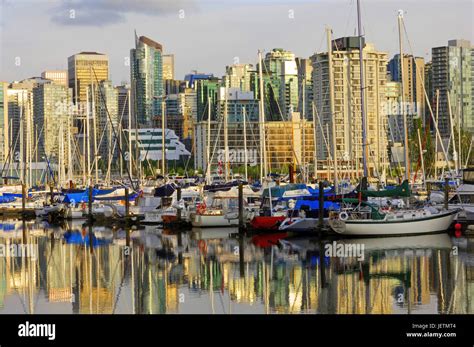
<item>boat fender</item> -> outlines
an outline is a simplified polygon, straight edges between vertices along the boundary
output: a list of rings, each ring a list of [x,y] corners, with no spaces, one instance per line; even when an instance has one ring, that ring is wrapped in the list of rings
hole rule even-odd
[[[340,212],[339,217],[339,219],[344,221],[348,219],[349,217],[347,213],[348,212]]]

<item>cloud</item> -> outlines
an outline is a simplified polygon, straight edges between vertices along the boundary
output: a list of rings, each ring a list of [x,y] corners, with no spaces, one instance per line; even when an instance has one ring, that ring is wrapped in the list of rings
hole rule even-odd
[[[51,16],[51,21],[59,25],[76,26],[96,26],[101,27],[126,21],[126,15],[130,13],[147,15],[152,16],[159,16],[173,14],[177,15],[182,8],[186,11],[195,9],[195,5],[194,0],[91,0],[60,0],[60,3],[52,10],[57,12]]]

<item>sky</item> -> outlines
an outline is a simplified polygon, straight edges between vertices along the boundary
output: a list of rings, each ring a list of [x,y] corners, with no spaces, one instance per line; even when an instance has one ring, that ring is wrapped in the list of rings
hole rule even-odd
[[[334,38],[355,34],[357,26],[356,0],[132,0],[0,0],[0,81],[12,81],[40,75],[42,71],[49,69],[67,69],[67,57],[82,51],[95,51],[109,55],[110,77],[115,85],[129,81],[128,57],[134,44],[134,31],[163,44],[164,54],[175,54],[175,78],[180,79],[193,70],[223,76],[226,66],[235,62],[256,64],[258,50],[269,51],[273,48],[282,48],[292,51],[299,57],[308,57],[316,52],[326,51],[325,27],[332,27]],[[404,38],[405,52],[431,59],[431,47],[446,46],[449,39],[460,38],[474,41],[473,21],[474,17],[473,0],[361,0],[361,14],[366,41],[374,43],[377,50],[387,52],[390,57],[398,52],[398,40],[397,17],[398,10],[403,9],[408,39]]]

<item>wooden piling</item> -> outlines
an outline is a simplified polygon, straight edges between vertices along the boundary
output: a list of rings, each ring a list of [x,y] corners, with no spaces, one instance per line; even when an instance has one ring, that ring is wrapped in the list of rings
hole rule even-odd
[[[178,205],[181,199],[181,187],[178,186],[177,189],[177,199]],[[182,212],[180,208],[178,208],[177,211],[177,221],[180,222],[181,220],[181,214]]]
[[[25,219],[26,217],[26,193],[26,185],[24,184],[22,184],[22,218]]]
[[[318,230],[321,234],[322,233],[324,221],[324,188],[323,183],[321,180],[319,183],[319,197],[318,195],[319,204],[318,209],[319,207],[318,216]]]
[[[130,215],[130,208],[129,193],[129,189],[127,186],[125,189],[125,216],[127,221]]]
[[[448,208],[449,194],[449,178],[445,178],[444,195],[444,207],[447,211]]]
[[[290,164],[289,167],[289,179],[290,183],[294,183],[294,168],[293,164]]]
[[[50,184],[50,204],[53,205],[54,199],[54,188],[53,184]]]
[[[93,216],[92,214],[92,210],[93,192],[93,188],[94,187],[90,186],[88,188],[88,212],[89,222],[92,223]]]

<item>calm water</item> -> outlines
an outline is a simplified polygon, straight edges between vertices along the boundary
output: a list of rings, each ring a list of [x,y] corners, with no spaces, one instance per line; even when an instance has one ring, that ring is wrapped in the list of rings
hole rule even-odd
[[[233,234],[236,230],[211,229],[190,231],[177,234],[154,227],[130,231],[128,248],[126,230],[96,226],[92,228],[93,236],[89,238],[89,229],[76,221],[59,227],[37,222],[2,221],[0,229],[0,313],[144,313],[387,313],[474,313],[474,239],[456,238],[443,234],[410,237],[349,240],[337,240],[339,247],[350,244],[363,252],[351,255],[328,256],[326,245],[314,238],[289,238],[284,234],[242,239]]]

